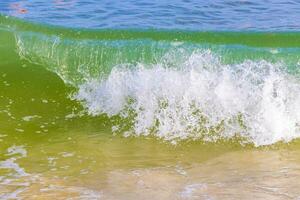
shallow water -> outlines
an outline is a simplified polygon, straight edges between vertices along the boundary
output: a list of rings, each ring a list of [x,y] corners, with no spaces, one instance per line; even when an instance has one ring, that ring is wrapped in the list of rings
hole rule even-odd
[[[234,2],[178,2],[178,6],[172,7],[168,1],[154,2],[150,4],[131,1],[116,3],[85,1],[54,1],[46,3],[38,1],[6,1],[0,3],[0,12],[18,17],[0,15],[0,199],[199,199],[299,199],[300,162],[299,158],[300,114],[300,89],[299,70],[300,34],[293,30],[298,30],[297,2],[251,3],[246,1]],[[289,11],[282,20],[278,20],[287,9]],[[128,16],[129,9],[134,9],[136,13]],[[248,19],[250,25],[241,26]],[[104,12],[96,11],[100,6]],[[215,13],[213,17],[206,12]]]

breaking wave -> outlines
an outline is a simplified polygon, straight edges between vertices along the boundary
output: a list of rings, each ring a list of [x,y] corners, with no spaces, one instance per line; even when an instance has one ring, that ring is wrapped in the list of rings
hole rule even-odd
[[[242,142],[253,142],[256,146],[273,144],[279,141],[289,141],[300,136],[300,108],[299,51],[300,43],[298,33],[262,33],[198,32],[163,31],[151,30],[101,30],[97,31],[69,29],[45,26],[25,22],[10,17],[0,16],[0,32],[12,32],[16,49],[20,57],[28,62],[39,65],[56,74],[67,84],[75,88],[76,92],[71,96],[74,100],[79,101],[90,115],[105,115],[109,117],[114,132],[134,136],[154,136],[175,143],[182,140],[198,140],[214,142],[225,139],[237,139]]]
[[[126,120],[114,127],[115,131],[125,132],[125,135],[153,135],[174,142],[184,139],[202,139],[206,141],[215,141],[221,139],[240,137],[258,146],[272,144],[279,141],[289,141],[300,136],[300,82],[296,77],[286,73],[280,63],[271,63],[263,60],[259,61],[246,60],[239,64],[222,64],[219,57],[208,50],[194,51],[190,56],[176,67],[168,67],[163,63],[148,65],[140,63],[135,65],[121,65],[114,67],[108,77],[104,79],[88,81],[80,86],[75,98],[82,101],[89,113],[93,115],[106,114],[111,117],[117,115]]]

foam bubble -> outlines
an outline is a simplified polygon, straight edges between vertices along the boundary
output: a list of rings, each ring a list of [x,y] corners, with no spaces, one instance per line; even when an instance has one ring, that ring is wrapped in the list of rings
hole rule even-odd
[[[280,141],[289,141],[300,136],[300,83],[296,77],[284,71],[281,63],[271,63],[263,60],[259,61],[246,60],[238,64],[223,64],[218,56],[214,55],[208,49],[194,52],[183,61],[179,63],[174,67],[170,67],[163,62],[157,64],[147,65],[142,63],[135,65],[123,65],[114,67],[106,79],[91,80],[81,85],[75,98],[83,102],[89,113],[93,115],[106,114],[111,117],[117,115],[121,116],[130,126],[126,131],[126,135],[153,135],[166,140],[175,141],[185,139],[200,139],[208,141],[214,141],[225,138],[242,137],[258,146],[270,144]],[[113,128],[115,130],[122,130],[124,121]]]

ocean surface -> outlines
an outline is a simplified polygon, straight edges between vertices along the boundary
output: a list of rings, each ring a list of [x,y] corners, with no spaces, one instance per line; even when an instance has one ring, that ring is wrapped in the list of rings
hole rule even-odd
[[[110,1],[82,0],[22,1],[8,0],[0,2],[0,199],[300,199],[300,173],[300,2],[279,0],[271,1],[197,1],[193,0],[169,1]]]

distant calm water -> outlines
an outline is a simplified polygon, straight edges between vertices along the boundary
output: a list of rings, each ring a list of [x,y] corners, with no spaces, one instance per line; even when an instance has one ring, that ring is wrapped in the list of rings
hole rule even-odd
[[[22,1],[10,0],[0,1],[0,12],[34,21],[45,23],[70,27],[99,28],[141,28],[170,29],[197,30],[248,30],[271,31],[299,30],[300,26],[300,14],[299,16],[300,5],[300,1],[282,0],[209,0],[204,1],[200,0],[154,0],[150,1],[144,0],[99,0],[51,0],[47,1],[39,0]]]

